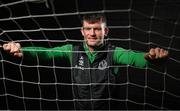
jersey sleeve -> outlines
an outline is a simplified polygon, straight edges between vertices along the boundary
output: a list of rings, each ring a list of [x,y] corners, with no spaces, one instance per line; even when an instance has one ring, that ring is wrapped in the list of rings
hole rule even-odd
[[[37,57],[38,55],[38,58],[44,59],[48,60],[46,59],[59,58],[65,58],[70,59],[72,55],[72,45],[70,44],[65,45],[60,47],[49,48],[39,47],[23,47],[22,50],[24,56],[27,55],[33,57]]]
[[[143,68],[149,64],[147,60],[145,60],[144,55],[146,53],[142,52],[135,52],[131,50],[127,50],[119,47],[116,47],[113,55],[113,60],[114,64],[124,64],[131,65],[136,67]]]

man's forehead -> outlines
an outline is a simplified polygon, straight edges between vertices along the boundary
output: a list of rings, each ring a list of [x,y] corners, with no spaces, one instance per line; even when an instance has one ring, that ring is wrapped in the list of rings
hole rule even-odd
[[[105,26],[105,23],[101,22],[103,21],[91,22],[87,21],[83,21],[83,26],[96,27],[100,27]]]
[[[87,20],[83,21],[83,23],[92,24],[98,23],[99,24],[103,23],[103,22],[99,20],[95,21],[85,21]]]

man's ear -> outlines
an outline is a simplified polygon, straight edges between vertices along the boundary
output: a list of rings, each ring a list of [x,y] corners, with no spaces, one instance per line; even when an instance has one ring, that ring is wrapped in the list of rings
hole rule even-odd
[[[81,33],[84,37],[84,31],[82,27],[81,29]]]
[[[105,36],[107,36],[109,32],[109,28],[106,27],[105,30],[104,34],[105,32]]]

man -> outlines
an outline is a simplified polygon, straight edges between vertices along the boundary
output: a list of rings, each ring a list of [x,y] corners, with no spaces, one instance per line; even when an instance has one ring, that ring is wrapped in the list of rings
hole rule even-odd
[[[21,57],[26,55],[26,54],[30,55],[34,57],[38,56],[44,59],[57,58],[61,59],[63,58],[69,60],[71,64],[72,70],[73,94],[75,106],[76,109],[110,109],[109,103],[109,99],[111,96],[113,89],[108,83],[115,83],[115,78],[117,71],[112,66],[114,65],[127,64],[142,68],[146,66],[156,59],[164,58],[168,56],[168,51],[160,48],[154,48],[150,49],[148,53],[138,53],[121,48],[112,46],[104,41],[105,38],[108,34],[109,30],[106,25],[106,20],[104,16],[100,14],[89,14],[84,16],[83,16],[81,32],[84,37],[84,42],[81,44],[76,46],[69,44],[59,47],[50,48],[36,47],[27,47],[21,48],[21,45],[18,43],[10,42],[3,45],[3,49],[17,57]]]

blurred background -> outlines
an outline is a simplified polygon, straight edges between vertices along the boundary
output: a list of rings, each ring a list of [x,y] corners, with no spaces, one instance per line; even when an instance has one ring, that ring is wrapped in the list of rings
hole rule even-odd
[[[11,41],[20,42],[23,47],[28,46],[53,47],[60,46],[69,43],[75,44],[84,40],[80,32],[81,24],[81,15],[88,13],[104,13],[107,18],[107,24],[110,30],[107,40],[117,46],[132,50],[145,52],[154,47],[160,47],[168,50],[170,54],[169,57],[165,63],[159,66],[153,66],[148,68],[142,69],[124,65],[115,67],[120,67],[119,75],[115,78],[117,79],[116,92],[112,98],[112,109],[165,109],[169,110],[180,109],[180,0],[0,0],[0,44],[1,44]],[[33,58],[29,57],[17,59],[6,53],[1,48],[0,55],[0,110],[11,110],[18,109],[25,110],[38,109],[42,110],[53,109],[57,110],[64,109],[74,109],[72,91],[70,64],[63,60],[54,60],[44,61],[37,57]]]

